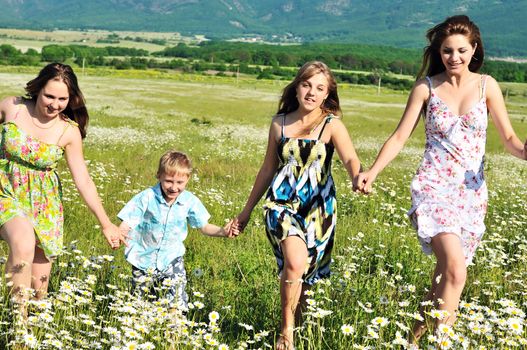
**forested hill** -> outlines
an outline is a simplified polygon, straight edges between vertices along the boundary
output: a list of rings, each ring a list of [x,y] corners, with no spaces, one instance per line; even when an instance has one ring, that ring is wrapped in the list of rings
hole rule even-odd
[[[46,29],[97,29],[148,31],[176,31],[186,34],[203,34],[208,37],[225,39],[259,35],[263,39],[269,41],[296,41],[300,42],[321,41],[366,43],[405,47],[423,47],[424,35],[426,29],[450,15],[462,13],[467,14],[477,22],[482,30],[487,53],[492,56],[510,56],[527,57],[527,26],[524,19],[527,14],[527,0],[342,0],[143,0],[0,0],[0,26]]]

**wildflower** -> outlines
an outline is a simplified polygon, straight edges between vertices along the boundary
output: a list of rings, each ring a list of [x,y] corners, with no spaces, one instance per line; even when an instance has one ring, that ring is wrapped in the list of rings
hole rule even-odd
[[[443,337],[443,338],[439,340],[438,345],[439,348],[442,349],[447,349],[451,348],[452,344],[452,341],[449,339],[445,337]]]
[[[379,337],[379,335],[374,328],[370,325],[367,326],[367,331],[368,337],[369,337],[373,339],[378,339]]]
[[[352,326],[348,324],[345,324],[341,326],[341,332],[345,335],[349,335],[353,334],[354,330],[353,326]]]
[[[218,350],[229,350],[229,346],[225,344],[221,344],[218,346]]]
[[[508,326],[511,331],[518,335],[521,335],[523,331],[523,327],[522,320],[518,318],[509,318],[507,321]]]
[[[455,334],[452,329],[452,327],[446,324],[442,323],[437,328],[437,332],[440,334],[448,335],[449,337],[453,337]]]
[[[110,262],[114,260],[114,257],[110,255],[102,255],[102,257],[101,255],[102,259],[106,260],[106,261]]]
[[[399,331],[396,331],[395,339],[392,342],[392,344],[397,345],[401,345],[404,347],[406,347],[408,343],[403,337]]]
[[[395,321],[395,324],[402,330],[406,332],[410,330],[410,327],[409,327],[402,323],[397,321]]]
[[[133,341],[131,342],[127,342],[123,348],[123,350],[135,350],[139,349],[139,346],[137,342]]]
[[[204,294],[200,292],[196,291],[194,291],[193,294],[194,296],[200,298],[204,298]]]
[[[389,321],[386,318],[382,317],[376,317],[371,321],[372,325],[380,327],[383,327],[387,325]]]
[[[88,326],[92,326],[96,324],[95,323],[93,320],[89,319],[86,319],[82,320],[82,322],[83,323]]]
[[[254,327],[250,325],[243,323],[239,323],[238,325],[244,328],[248,331],[254,330]]]
[[[23,340],[24,344],[30,348],[36,348],[38,347],[38,343],[37,339],[33,334],[27,333],[25,335],[24,333]]]
[[[433,309],[428,312],[424,312],[427,314],[431,317],[435,319],[441,320],[446,316],[445,314],[445,310],[444,310]]]
[[[210,323],[216,323],[218,321],[219,317],[219,313],[215,311],[211,311],[213,312],[210,312],[208,316],[210,321]]]
[[[414,312],[416,313],[408,314],[408,315],[416,320],[420,321],[424,321],[424,319],[420,313],[418,312]]]
[[[52,346],[58,349],[62,349],[63,348],[63,344],[60,340],[56,339],[53,339],[50,343]]]
[[[307,305],[312,306],[316,306],[316,301],[314,299],[308,298],[309,299],[305,299],[307,300],[305,301]]]

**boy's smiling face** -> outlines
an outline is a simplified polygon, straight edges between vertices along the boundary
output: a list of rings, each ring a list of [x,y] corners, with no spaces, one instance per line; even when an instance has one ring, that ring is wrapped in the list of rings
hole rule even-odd
[[[177,173],[171,174],[162,173],[157,180],[159,180],[164,199],[166,200],[168,204],[172,204],[176,200],[180,193],[184,191],[189,180],[190,176],[186,174]]]

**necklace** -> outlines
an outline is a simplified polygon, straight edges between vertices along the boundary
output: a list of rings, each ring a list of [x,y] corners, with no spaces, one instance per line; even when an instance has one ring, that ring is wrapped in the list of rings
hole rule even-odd
[[[53,127],[58,122],[59,116],[57,116],[53,119],[56,119],[52,122],[50,122],[51,125],[45,127],[37,124],[35,121],[36,117],[30,116],[32,122],[35,127],[42,129],[49,129]]]

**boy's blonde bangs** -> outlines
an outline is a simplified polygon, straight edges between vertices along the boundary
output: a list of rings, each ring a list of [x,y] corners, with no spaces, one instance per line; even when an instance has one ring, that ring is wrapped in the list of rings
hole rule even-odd
[[[158,179],[162,174],[172,175],[177,174],[186,175],[190,176],[192,172],[192,166],[190,158],[185,154],[181,152],[175,151],[167,151],[160,159],[157,174]]]

